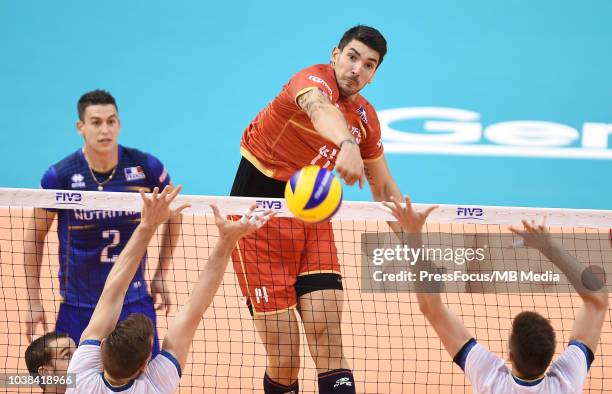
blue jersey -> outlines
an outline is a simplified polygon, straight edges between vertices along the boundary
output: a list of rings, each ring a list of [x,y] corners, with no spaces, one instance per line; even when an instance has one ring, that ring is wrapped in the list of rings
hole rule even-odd
[[[123,211],[73,210],[58,210],[59,264],[60,291],[65,303],[73,306],[95,308],[110,270],[140,221],[140,212]],[[141,189],[149,191],[156,187],[162,189],[170,183],[170,178],[161,162],[152,155],[120,145],[118,151],[118,165],[111,180],[104,184],[104,191],[123,192],[136,192]],[[42,179],[41,186],[46,189],[79,190],[97,190],[98,184],[94,180],[81,149],[48,168]],[[125,304],[149,297],[144,277],[145,256],[131,283],[125,298]],[[110,174],[102,174],[94,173],[99,182],[104,182]]]

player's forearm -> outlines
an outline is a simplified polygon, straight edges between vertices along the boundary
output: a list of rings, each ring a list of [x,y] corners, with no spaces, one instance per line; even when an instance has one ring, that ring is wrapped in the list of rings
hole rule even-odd
[[[311,112],[310,119],[316,131],[324,137],[332,142],[337,146],[340,146],[341,142],[347,139],[352,139],[353,137],[348,128],[346,122],[340,110],[339,110],[330,103],[320,107]]]
[[[337,146],[344,140],[349,138],[353,138],[349,130],[342,112],[332,104],[328,97],[320,89],[313,89],[297,97],[297,103],[308,116],[317,132]]]
[[[391,178],[380,181],[374,178],[366,165],[365,169],[365,173],[369,183],[371,190],[373,200],[378,202],[391,201],[391,196],[395,198],[396,201],[402,201],[402,195],[400,190],[395,181]],[[396,221],[386,222],[394,232],[399,233],[402,231],[401,225]]]
[[[391,181],[385,182],[379,185],[374,186],[370,183],[373,200],[378,202],[387,201],[391,201],[390,196],[394,197],[398,201],[402,201],[402,196],[398,186],[392,179]],[[367,171],[366,174],[367,177]]]
[[[439,293],[421,293],[417,292],[416,294],[419,305],[419,308],[421,312],[430,322],[435,320],[437,315],[441,312],[442,308],[446,308],[442,301]]]
[[[591,272],[586,265],[578,261],[574,256],[569,253],[556,241],[552,241],[549,246],[540,250],[552,263],[560,269],[574,287],[585,303],[590,304],[599,309],[607,309],[609,304],[607,287],[605,283]]]
[[[24,241],[24,267],[26,278],[26,282],[29,300],[31,304],[40,303],[40,271],[42,263],[43,249],[46,232],[35,230],[35,224],[32,223],[30,228],[27,229]]]
[[[425,282],[418,280],[414,282],[415,286],[416,295],[419,305],[421,311],[429,321],[433,321],[441,310],[445,306],[442,302],[440,291],[436,291],[438,283]],[[411,249],[418,249],[422,248],[423,244],[422,234],[420,232],[411,234],[407,233],[403,233],[403,240]],[[419,259],[414,265],[410,265],[410,270],[416,273],[416,277],[420,278],[420,271],[432,272],[435,268],[432,262],[424,259]]]
[[[386,169],[387,174],[381,174],[382,171],[377,169],[366,163],[364,170],[372,195],[374,201],[382,202],[383,201],[391,201],[391,197],[394,197],[396,201],[402,201],[403,197],[397,184]]]
[[[420,310],[428,320],[433,321],[441,310],[446,307],[443,303],[441,298],[440,291],[438,288],[439,283],[425,282],[418,280],[415,283],[416,294]],[[426,271],[431,273],[433,267],[430,262],[425,261],[420,264],[418,262],[414,267],[419,267],[415,269],[417,278],[419,278],[420,271]]]
[[[40,275],[41,259],[40,254],[42,251],[42,247],[39,247],[37,241],[25,241],[24,250],[24,264],[28,297],[31,303],[40,302]]]
[[[159,263],[154,276],[156,278],[163,278],[170,267],[175,249],[177,244],[181,229],[181,217],[179,214],[176,218],[172,218],[162,226],[161,237]]]

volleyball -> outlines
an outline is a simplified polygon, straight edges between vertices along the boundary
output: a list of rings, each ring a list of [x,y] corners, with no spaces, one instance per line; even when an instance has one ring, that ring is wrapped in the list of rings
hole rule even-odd
[[[309,223],[318,223],[329,219],[336,213],[342,202],[342,187],[338,178],[329,171],[318,166],[313,165],[304,167],[293,174],[287,183],[285,189],[285,200],[290,211],[298,218]]]

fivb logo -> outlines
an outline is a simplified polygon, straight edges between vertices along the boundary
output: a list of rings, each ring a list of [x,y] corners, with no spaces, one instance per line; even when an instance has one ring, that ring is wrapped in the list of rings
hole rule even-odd
[[[612,150],[609,146],[609,140],[612,135],[612,123],[601,123],[587,122],[583,123],[581,133],[574,128],[561,123],[527,120],[509,121],[492,124],[485,126],[480,122],[481,114],[457,108],[433,107],[408,107],[383,110],[378,112],[386,152],[399,153],[418,153],[456,155],[514,156],[530,157],[604,159],[612,160]],[[393,124],[408,121],[422,121],[422,131],[408,130],[400,130]]]
[[[472,207],[457,207],[457,215],[456,219],[461,220],[467,219],[474,220],[486,220],[482,217],[484,216],[484,211],[482,208]]]
[[[57,192],[55,196],[55,203],[62,205],[84,205],[80,203],[83,199],[82,194],[73,192]]]
[[[282,202],[277,200],[256,200],[257,207],[260,209],[269,209],[280,210],[282,207]]]

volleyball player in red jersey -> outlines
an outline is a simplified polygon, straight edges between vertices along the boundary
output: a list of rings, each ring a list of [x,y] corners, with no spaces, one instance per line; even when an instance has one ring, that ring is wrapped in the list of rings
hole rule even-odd
[[[262,110],[245,130],[240,149],[242,157],[230,195],[238,196],[283,198],[286,182],[296,170],[311,164],[335,170],[348,186],[357,183],[362,187],[367,177],[375,201],[389,201],[390,195],[401,200],[401,194],[390,173],[384,157],[379,123],[374,108],[359,92],[374,76],[386,53],[386,41],[379,31],[371,27],[359,25],[348,30],[332,52],[330,64],[313,65],[295,74],[271,103]],[[266,348],[268,362],[264,379],[264,393],[298,393],[300,337],[296,311],[300,315],[311,354],[317,367],[319,393],[355,393],[355,384],[352,372],[343,352],[340,324],[343,300],[341,272],[330,222],[307,224],[293,218],[275,218],[260,230],[240,241],[233,255],[234,266],[242,292],[247,299],[256,327]]]

